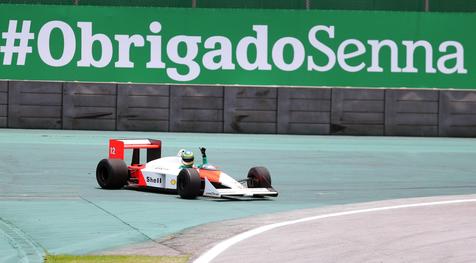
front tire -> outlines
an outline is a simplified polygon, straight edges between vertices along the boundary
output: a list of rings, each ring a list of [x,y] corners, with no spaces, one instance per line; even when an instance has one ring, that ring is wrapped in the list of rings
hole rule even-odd
[[[269,171],[264,167],[254,167],[249,170],[247,178],[248,178],[247,183],[248,188],[271,188],[271,177]]]
[[[97,181],[101,188],[106,189],[119,189],[126,185],[129,177],[128,168],[124,161],[119,159],[103,159],[98,163],[96,171],[96,177]]]
[[[191,168],[181,170],[177,177],[177,191],[181,198],[186,199],[194,199],[200,195],[201,185],[201,180],[199,174],[196,170]]]

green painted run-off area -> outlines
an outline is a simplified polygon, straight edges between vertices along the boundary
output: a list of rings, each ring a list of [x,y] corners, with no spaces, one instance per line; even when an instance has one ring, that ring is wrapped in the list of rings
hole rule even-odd
[[[71,131],[25,130],[0,130],[0,262],[17,262],[20,256],[34,258],[38,248],[53,253],[84,254],[132,243],[161,238],[186,228],[215,221],[297,209],[388,199],[439,195],[476,194],[476,170],[473,165],[476,158],[476,139],[388,137],[309,136],[158,133]],[[278,198],[268,201],[247,202],[227,201],[215,201],[202,198],[198,200],[183,200],[174,195],[126,190],[111,191],[99,189],[95,178],[95,168],[99,160],[107,156],[107,144],[110,137],[121,138],[138,138],[145,137],[163,139],[164,155],[175,155],[180,148],[190,148],[198,154],[198,146],[206,146],[210,164],[215,164],[237,179],[244,178],[250,166],[266,165],[272,173],[273,185],[281,193]]]

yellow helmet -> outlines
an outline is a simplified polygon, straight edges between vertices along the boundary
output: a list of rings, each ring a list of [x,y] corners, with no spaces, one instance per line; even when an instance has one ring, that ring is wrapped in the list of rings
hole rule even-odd
[[[182,160],[181,160],[183,165],[189,166],[193,165],[194,161],[194,155],[192,151],[186,150],[182,152],[181,155]]]

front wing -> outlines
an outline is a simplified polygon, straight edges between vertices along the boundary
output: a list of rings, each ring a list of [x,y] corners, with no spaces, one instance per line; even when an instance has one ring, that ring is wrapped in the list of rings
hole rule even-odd
[[[232,189],[226,188],[228,189],[218,189],[213,186],[207,178],[205,178],[205,187],[204,191],[203,196],[218,198],[235,197],[257,197],[270,196],[274,197],[278,196],[278,192],[272,188],[252,188]]]

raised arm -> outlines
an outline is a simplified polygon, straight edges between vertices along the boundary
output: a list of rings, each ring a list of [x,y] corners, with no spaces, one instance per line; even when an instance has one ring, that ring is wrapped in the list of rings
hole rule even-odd
[[[202,155],[202,166],[208,163],[207,160],[206,152],[206,148],[205,147],[201,147],[199,148]]]

